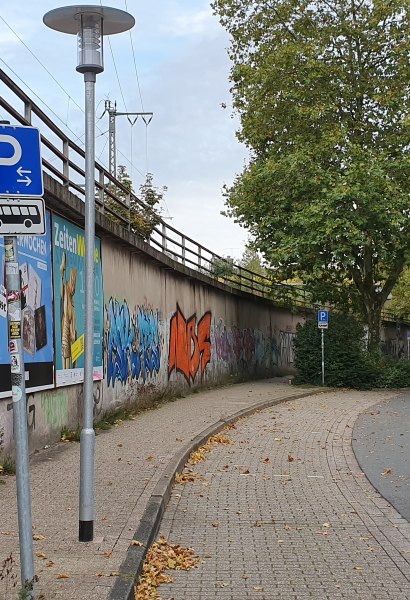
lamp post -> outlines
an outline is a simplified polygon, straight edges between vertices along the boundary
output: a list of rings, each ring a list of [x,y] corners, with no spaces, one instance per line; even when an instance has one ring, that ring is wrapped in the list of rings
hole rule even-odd
[[[95,432],[93,426],[93,383],[94,327],[94,264],[95,242],[95,91],[96,75],[104,70],[103,61],[103,35],[109,35],[123,32],[133,27],[135,20],[129,13],[118,9],[92,5],[73,5],[54,9],[46,13],[43,18],[45,25],[60,32],[78,35],[78,60],[77,71],[84,74],[85,90],[85,310],[84,385],[83,426],[81,433],[80,454],[80,494],[79,517],[79,541],[85,542],[93,540],[94,519],[94,472]]]

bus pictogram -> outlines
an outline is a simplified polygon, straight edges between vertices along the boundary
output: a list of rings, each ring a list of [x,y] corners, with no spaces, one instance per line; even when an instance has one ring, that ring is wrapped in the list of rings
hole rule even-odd
[[[41,234],[45,233],[44,203],[43,199],[19,199],[9,198],[7,199],[0,199],[0,235],[9,234]]]
[[[27,229],[31,228],[33,224],[40,224],[41,220],[40,212],[38,206],[26,204],[28,205],[2,206],[0,204],[0,226],[3,224],[23,224]]]

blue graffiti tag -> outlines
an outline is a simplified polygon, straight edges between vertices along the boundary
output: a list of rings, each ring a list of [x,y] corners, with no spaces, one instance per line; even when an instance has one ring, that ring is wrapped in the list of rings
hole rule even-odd
[[[143,360],[143,379],[146,379],[147,372],[152,376],[154,371],[158,372],[160,367],[159,330],[158,325],[159,318],[158,311],[155,315],[152,311],[147,311],[139,306],[137,314],[137,323],[139,339],[139,345]]]
[[[137,307],[135,315],[131,315],[126,300],[121,304],[115,299],[111,298],[106,313],[107,317],[106,322],[107,384],[114,386],[117,380],[124,384],[130,379],[137,380],[141,377],[145,383],[148,373],[151,377],[160,370],[160,351],[159,316],[150,309],[143,307]]]

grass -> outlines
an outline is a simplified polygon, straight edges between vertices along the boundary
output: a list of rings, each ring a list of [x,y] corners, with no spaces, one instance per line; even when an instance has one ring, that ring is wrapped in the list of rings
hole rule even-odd
[[[7,456],[6,454],[2,463],[0,463],[0,475],[15,475],[16,471],[16,464],[14,459],[11,455],[7,454]]]
[[[61,441],[68,442],[78,442],[80,441],[81,429],[79,425],[76,429],[77,430],[72,430],[64,426],[61,430]]]
[[[124,421],[131,420],[133,419],[133,415],[130,412],[123,409],[121,409],[113,413],[107,415],[101,420],[94,423],[94,427],[96,431],[99,430],[109,430],[114,426]]]

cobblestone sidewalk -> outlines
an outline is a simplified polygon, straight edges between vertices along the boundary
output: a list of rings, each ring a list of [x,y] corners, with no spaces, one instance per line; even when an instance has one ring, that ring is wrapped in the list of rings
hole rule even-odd
[[[96,436],[95,539],[93,543],[78,543],[79,443],[60,444],[31,457],[31,491],[34,533],[39,539],[34,542],[35,570],[39,578],[37,589],[48,600],[105,600],[112,586],[151,493],[169,461],[181,447],[203,430],[220,419],[262,401],[301,394],[301,389],[273,380],[267,380],[226,387],[189,396],[145,412],[109,431]],[[3,477],[0,489],[0,570],[4,559],[12,553],[16,563],[14,569],[19,578],[19,551],[15,477]],[[0,581],[0,599],[5,600],[5,581]],[[7,600],[16,600],[16,593],[7,595]]]
[[[172,542],[193,548],[200,559],[199,567],[188,572],[172,572],[176,582],[159,587],[161,598],[168,600],[237,600],[247,598],[258,600],[283,599],[347,600],[410,599],[410,525],[374,489],[360,470],[351,449],[351,432],[358,415],[375,403],[398,395],[387,392],[342,392],[322,393],[305,400],[294,400],[259,412],[238,422],[237,427],[229,432],[233,445],[217,445],[195,469],[206,481],[175,486],[159,531]]]

